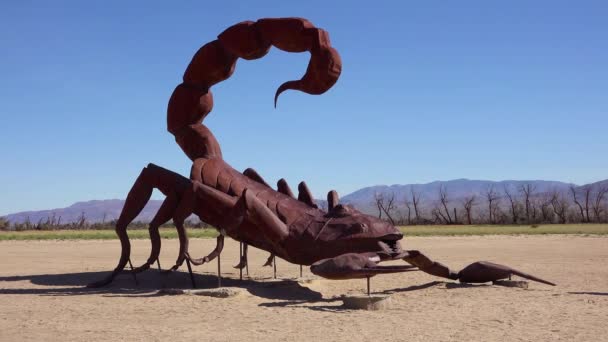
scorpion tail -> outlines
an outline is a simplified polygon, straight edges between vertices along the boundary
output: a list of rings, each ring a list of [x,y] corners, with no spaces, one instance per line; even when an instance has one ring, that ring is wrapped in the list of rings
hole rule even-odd
[[[227,79],[233,74],[238,58],[253,60],[264,57],[272,46],[287,52],[310,52],[311,56],[306,72],[301,79],[285,82],[277,89],[274,100],[275,106],[280,94],[287,90],[296,90],[315,95],[322,94],[331,88],[337,81],[341,73],[342,63],[339,54],[331,45],[328,32],[316,27],[304,18],[269,18],[256,21],[243,21],[224,30],[216,39],[200,48],[193,57],[183,76],[183,83],[176,88],[169,102],[167,113],[167,129],[176,136],[185,126],[200,123],[214,107],[210,87]]]
[[[329,46],[328,38],[325,46],[321,46],[311,51],[311,58],[306,73],[300,80],[288,81],[282,84],[276,91],[274,101],[275,108],[280,94],[287,90],[298,90],[313,95],[319,95],[324,93],[332,87],[337,81],[341,73],[342,62],[338,52],[333,48]]]
[[[285,91],[288,90],[300,90],[300,82],[298,81],[287,81],[277,88],[274,99],[274,106],[276,109],[279,95]]]

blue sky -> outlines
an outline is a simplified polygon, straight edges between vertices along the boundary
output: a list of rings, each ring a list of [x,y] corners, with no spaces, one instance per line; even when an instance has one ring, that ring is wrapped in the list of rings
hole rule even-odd
[[[462,178],[498,180],[509,179],[549,179],[581,184],[608,178],[608,65],[608,3],[604,1],[342,1],[214,1],[107,1],[7,1],[0,3],[0,116],[1,128],[0,213],[61,207],[86,199],[124,198],[142,167],[151,162],[187,175],[191,164],[166,130],[166,105],[195,50],[234,23],[266,17],[300,16],[327,30],[343,61],[343,74],[335,86],[321,97],[286,91],[280,98],[277,110],[273,109],[274,89],[284,81],[300,78],[306,69],[308,54],[290,54],[275,49],[262,60],[238,62],[234,77],[214,87],[215,108],[205,121],[221,143],[225,159],[237,169],[254,167],[271,183],[284,176],[294,188],[303,178],[318,198],[333,188],[343,195],[362,187],[380,184],[415,183]]]

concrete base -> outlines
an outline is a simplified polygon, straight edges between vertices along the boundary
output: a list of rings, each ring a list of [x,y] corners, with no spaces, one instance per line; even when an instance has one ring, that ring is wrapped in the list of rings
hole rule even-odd
[[[498,281],[493,281],[493,285],[503,286],[508,287],[514,287],[526,289],[528,288],[528,282],[526,281],[522,281],[504,280],[496,280]]]
[[[343,307],[349,309],[372,310],[383,310],[391,308],[392,303],[391,299],[389,295],[373,294],[369,296],[365,295],[360,295],[342,296],[341,298],[343,302]]]
[[[246,291],[240,288],[228,287],[221,287],[223,288],[205,289],[162,289],[158,291],[158,294],[171,295],[180,295],[184,294],[189,295],[195,295],[212,297],[219,298],[228,298],[238,296],[244,294]]]

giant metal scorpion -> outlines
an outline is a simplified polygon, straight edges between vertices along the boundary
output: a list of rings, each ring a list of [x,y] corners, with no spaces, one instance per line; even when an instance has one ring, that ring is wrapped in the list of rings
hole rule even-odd
[[[241,174],[223,160],[219,144],[213,134],[202,122],[213,108],[212,86],[230,77],[234,71],[238,58],[249,60],[261,58],[274,46],[288,52],[310,52],[311,58],[304,76],[299,80],[285,82],[277,89],[274,100],[275,108],[280,94],[287,90],[297,90],[310,94],[322,94],[331,88],[340,76],[342,64],[339,54],[331,45],[328,33],[302,18],[275,18],[241,22],[230,27],[220,34],[216,40],[206,44],[197,51],[183,75],[183,82],[176,87],[169,101],[167,113],[167,128],[183,151],[193,162],[189,179],[152,163],[144,168],[129,192],[123,209],[116,225],[116,232],[120,240],[122,251],[117,267],[106,278],[88,285],[94,287],[107,285],[124,269],[130,257],[130,244],[126,227],[143,209],[155,188],[167,196],[149,226],[152,248],[147,262],[131,271],[135,273],[146,270],[158,259],[161,246],[159,226],[172,219],[178,232],[180,246],[177,262],[170,270],[176,270],[186,260],[198,265],[208,262],[220,254],[225,236],[269,252],[291,263],[309,265],[312,273],[328,279],[368,278],[378,274],[419,270],[435,276],[471,283],[495,281],[515,275],[550,285],[555,284],[509,267],[488,262],[476,262],[457,272],[415,250],[403,250],[399,242],[404,236],[396,227],[380,219],[364,214],[349,206],[339,204],[338,194],[333,190],[328,193],[328,211],[316,207],[310,191],[305,182],[299,183],[297,199],[284,178],[278,181],[277,190],[272,189],[254,169],[247,169]],[[203,221],[217,228],[220,232],[215,249],[204,258],[197,259],[190,257],[184,220],[193,213]],[[381,266],[380,262],[402,259],[408,264]],[[244,267],[243,258],[237,267]]]

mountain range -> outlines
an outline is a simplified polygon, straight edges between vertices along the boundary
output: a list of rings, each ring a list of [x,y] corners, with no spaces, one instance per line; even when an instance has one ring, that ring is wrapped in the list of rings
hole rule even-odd
[[[510,192],[517,193],[522,186],[529,184],[537,195],[555,191],[566,194],[572,186],[578,191],[586,186],[608,186],[608,179],[591,184],[579,185],[557,181],[537,180],[516,180],[494,181],[457,179],[446,181],[436,181],[424,184],[390,185],[377,185],[363,188],[341,197],[340,202],[351,205],[364,212],[372,214],[377,212],[374,199],[377,194],[381,194],[386,197],[394,196],[397,209],[404,207],[406,199],[411,199],[412,191],[420,195],[422,208],[427,208],[438,201],[440,189],[445,189],[450,201],[460,201],[466,197],[474,195],[478,198],[483,198],[488,189],[493,188],[502,196],[506,188]],[[124,204],[124,200],[115,199],[95,200],[75,203],[69,207],[46,210],[20,212],[6,215],[5,218],[12,223],[22,223],[28,220],[33,223],[53,217],[63,223],[76,222],[83,217],[89,222],[98,222],[114,220],[118,217]],[[135,220],[146,222],[151,220],[161,205],[162,200],[151,200]],[[318,200],[320,205],[324,204],[325,200]]]

